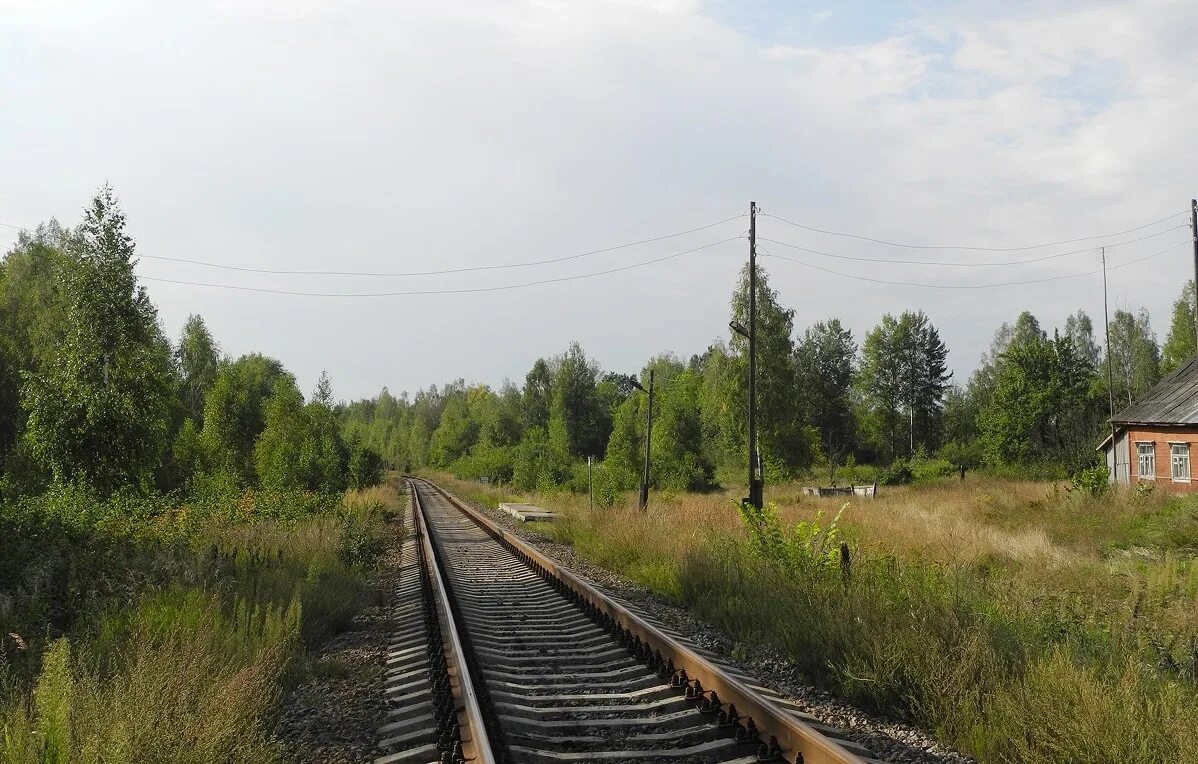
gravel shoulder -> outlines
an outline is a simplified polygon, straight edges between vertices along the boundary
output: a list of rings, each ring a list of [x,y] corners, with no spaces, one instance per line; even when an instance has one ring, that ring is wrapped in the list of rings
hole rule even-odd
[[[329,640],[309,656],[309,675],[284,701],[276,734],[289,750],[293,761],[299,764],[357,764],[373,761],[377,755],[378,729],[384,722],[386,707],[382,693],[387,647],[397,630],[394,595],[398,585],[401,521],[397,519],[389,523],[391,542],[381,558],[366,593],[371,604],[355,615],[347,629]]]
[[[536,523],[522,523],[496,508],[458,497],[504,527],[515,532],[550,557],[584,576],[594,585],[682,639],[715,661],[751,677],[797,711],[841,732],[840,736],[865,748],[878,760],[898,764],[970,764],[974,759],[943,747],[927,734],[908,725],[868,714],[826,692],[805,683],[798,669],[780,653],[742,644],[726,632],[701,621],[686,609],[664,600],[644,587],[580,558],[570,546],[558,543],[536,530]]]

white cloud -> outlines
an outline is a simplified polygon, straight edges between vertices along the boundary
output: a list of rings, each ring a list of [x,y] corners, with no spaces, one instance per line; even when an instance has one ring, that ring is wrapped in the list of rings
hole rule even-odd
[[[401,269],[537,259],[642,238],[736,214],[754,197],[770,212],[824,226],[913,241],[1015,245],[1131,226],[1183,208],[1198,168],[1188,149],[1198,113],[1198,60],[1184,54],[1198,27],[1198,5],[1166,2],[1043,4],[979,16],[968,5],[896,23],[893,33],[865,44],[786,44],[755,38],[715,18],[696,0],[410,3],[251,0],[206,9],[155,3],[98,6],[75,14],[28,2],[0,6],[8,30],[0,63],[0,150],[9,190],[0,192],[0,221],[30,223],[55,215],[69,221],[96,184],[110,179],[124,199],[144,252],[272,267]],[[310,382],[327,366],[344,394],[363,395],[386,383],[394,390],[460,376],[492,380],[521,375],[533,359],[578,339],[612,368],[630,368],[661,349],[694,352],[725,331],[727,298],[744,251],[726,248],[711,254],[566,286],[480,296],[327,303],[153,284],[152,289],[172,332],[189,311],[204,312],[230,350],[275,352]],[[922,307],[941,325],[958,368],[969,369],[999,324],[1027,306],[1051,325],[1078,308],[1101,309],[1093,278],[990,292],[932,292],[851,282],[776,261],[766,261],[801,323],[841,314],[861,335],[883,312]],[[835,263],[837,269],[874,277],[961,283],[1056,275],[1093,267],[1085,255],[1014,269],[936,269]],[[1117,272],[1115,299],[1151,308],[1163,336],[1167,309],[1189,267],[1181,255]],[[146,261],[143,274],[288,288],[313,287],[312,280],[248,277]],[[766,218],[762,234],[837,252],[864,253],[864,244],[803,234]],[[509,283],[535,274],[385,281],[397,288]],[[578,272],[674,252],[666,243],[545,272]],[[372,290],[380,283],[324,280],[320,287]],[[1154,251],[1155,241],[1112,253],[1112,261]]]

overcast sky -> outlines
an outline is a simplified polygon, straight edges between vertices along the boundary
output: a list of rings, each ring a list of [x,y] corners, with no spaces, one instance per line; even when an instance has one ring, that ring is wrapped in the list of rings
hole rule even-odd
[[[529,1],[230,0],[215,3],[0,0],[0,222],[30,226],[53,217],[74,225],[86,200],[107,180],[122,199],[140,254],[265,269],[412,272],[551,259],[695,228],[746,212],[753,199],[768,213],[810,226],[906,243],[1014,247],[1120,231],[1172,217],[1110,243],[1161,234],[1107,250],[1114,266],[1175,249],[1110,273],[1112,307],[1148,308],[1162,342],[1181,283],[1193,270],[1184,215],[1198,188],[1198,2],[819,3],[796,0]],[[323,367],[346,400],[463,378],[496,384],[576,340],[607,369],[635,372],[651,354],[669,350],[686,357],[727,334],[729,298],[748,243],[735,240],[655,264],[591,278],[499,292],[337,299],[249,292],[146,280],[167,332],[175,337],[189,313],[201,313],[228,354],[262,351],[282,359],[309,391]],[[800,327],[837,315],[861,338],[883,313],[922,308],[940,329],[962,382],[1000,324],[1029,308],[1050,328],[1081,307],[1102,324],[1101,275],[971,291],[879,284],[764,256],[761,262]],[[580,275],[649,261],[741,235],[746,217],[688,235],[544,266],[430,276],[366,277],[255,274],[145,258],[141,277],[294,291],[351,293],[469,289]],[[946,267],[835,259],[763,241],[760,249],[861,278],[943,285],[991,284],[1091,272],[1100,262],[1094,250],[1005,267]],[[1026,260],[1097,245],[1097,240],[1024,251],[908,249],[812,233],[763,216],[758,236],[837,255],[962,263]],[[17,233],[0,228],[0,249]]]

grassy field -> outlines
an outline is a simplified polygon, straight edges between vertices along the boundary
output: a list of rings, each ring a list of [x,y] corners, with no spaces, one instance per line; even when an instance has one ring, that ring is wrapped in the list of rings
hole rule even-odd
[[[78,762],[274,762],[288,759],[285,745],[273,737],[272,720],[282,694],[307,671],[306,651],[343,627],[360,606],[374,558],[385,548],[385,522],[398,505],[397,483],[340,496],[255,492],[177,504],[169,498],[117,498],[98,500],[78,491],[60,490],[0,508],[0,762],[7,764]]]
[[[478,500],[524,499],[564,512],[563,518],[547,530],[589,560],[625,575],[686,606],[737,636],[746,648],[765,643],[787,652],[813,681],[871,710],[912,721],[983,762],[1198,762],[1198,569],[1198,500],[1121,492],[1102,497],[1084,496],[1053,483],[1004,480],[972,475],[963,483],[955,479],[887,489],[876,499],[837,500],[802,497],[796,485],[766,488],[772,510],[758,516],[740,511],[733,493],[653,495],[648,513],[636,511],[633,497],[617,508],[588,510],[586,495],[508,496],[500,490],[437,476],[448,487]],[[852,552],[849,570],[842,568],[838,546],[843,540]]]

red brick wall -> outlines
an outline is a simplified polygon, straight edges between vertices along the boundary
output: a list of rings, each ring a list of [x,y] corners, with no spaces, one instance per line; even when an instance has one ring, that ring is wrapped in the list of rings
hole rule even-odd
[[[1163,428],[1158,430],[1136,429],[1128,429],[1128,446],[1130,461],[1130,475],[1131,483],[1144,482],[1155,484],[1158,490],[1165,490],[1175,492],[1198,492],[1198,426],[1183,428]],[[1191,480],[1187,482],[1174,482],[1171,477],[1171,452],[1170,443],[1190,443],[1190,468]],[[1155,445],[1155,480],[1139,479],[1138,443],[1151,442]]]

